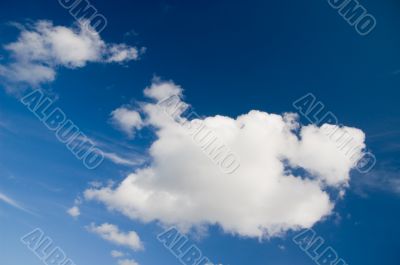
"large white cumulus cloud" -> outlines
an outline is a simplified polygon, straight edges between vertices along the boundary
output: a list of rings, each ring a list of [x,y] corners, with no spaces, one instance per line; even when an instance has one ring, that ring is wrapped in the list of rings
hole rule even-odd
[[[176,225],[183,230],[210,225],[218,225],[226,232],[249,237],[268,237],[279,236],[291,229],[309,228],[332,212],[336,199],[331,197],[332,191],[342,192],[348,185],[350,171],[361,156],[365,136],[361,130],[347,127],[335,128],[351,133],[355,142],[360,146],[355,152],[356,159],[351,161],[327,135],[327,131],[334,129],[332,125],[314,126],[299,126],[296,114],[277,115],[254,110],[235,118],[224,116],[201,117],[201,122],[218,136],[240,159],[240,167],[231,174],[226,174],[220,170],[199,147],[207,139],[198,132],[197,137],[193,137],[186,128],[177,123],[154,103],[143,104],[141,110],[145,117],[145,123],[154,127],[157,139],[151,146],[149,152],[153,161],[149,166],[137,170],[128,176],[116,187],[91,188],[85,191],[86,199],[103,202],[109,209],[118,211],[133,219],[137,219],[144,222],[157,221],[167,225]],[[153,100],[160,100],[160,95],[182,94],[182,89],[172,82],[161,82],[157,80],[144,93]],[[198,118],[190,123],[199,122]]]

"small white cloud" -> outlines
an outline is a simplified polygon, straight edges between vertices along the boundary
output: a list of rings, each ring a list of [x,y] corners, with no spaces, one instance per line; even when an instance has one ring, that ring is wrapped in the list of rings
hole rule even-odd
[[[125,260],[120,260],[118,261],[118,265],[138,265],[140,264],[135,261],[136,260],[128,259],[123,259]]]
[[[140,115],[137,111],[130,110],[124,107],[122,107],[112,111],[111,116],[112,123],[120,130],[125,133],[128,137],[133,137],[135,133],[135,130],[139,129],[143,126],[143,122]]]
[[[137,60],[139,56],[139,51],[134,47],[130,47],[125,44],[114,44],[109,47],[109,51],[108,58],[105,60],[108,62],[123,62],[133,60]]]
[[[76,218],[79,216],[80,216],[81,212],[80,214],[80,210],[78,206],[74,206],[69,209],[67,211],[68,214],[73,217]]]
[[[126,233],[120,231],[116,225],[105,223],[97,227],[93,222],[88,228],[87,226],[87,230],[98,235],[104,239],[114,244],[128,247],[135,251],[142,250],[144,249],[143,245],[138,234],[134,231],[130,231]]]
[[[139,52],[137,48],[129,46],[125,44],[111,44],[105,43],[97,33],[80,23],[73,27],[56,26],[50,21],[39,20],[32,25],[20,27],[20,33],[18,41],[5,45],[5,49],[10,52],[13,62],[6,65],[0,65],[0,76],[7,85],[18,84],[27,84],[33,86],[37,86],[41,84],[50,82],[55,79],[57,67],[77,68],[82,67],[91,62],[98,62],[109,63],[116,62],[120,63],[138,59]]]
[[[115,250],[112,250],[111,252],[111,256],[115,258],[120,258],[125,256],[125,254],[123,252]]]
[[[155,100],[160,101],[174,95],[178,96],[182,96],[182,88],[171,81],[161,81],[159,77],[155,77],[152,82],[151,86],[144,89],[144,95]]]
[[[68,214],[74,218],[76,218],[80,216],[81,214],[79,206],[82,204],[82,200],[80,196],[79,196],[74,199],[74,206],[68,209],[67,212]]]

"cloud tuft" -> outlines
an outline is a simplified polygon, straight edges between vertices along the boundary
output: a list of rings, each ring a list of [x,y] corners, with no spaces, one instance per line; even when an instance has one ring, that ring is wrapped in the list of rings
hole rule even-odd
[[[87,227],[88,231],[89,231],[98,235],[104,239],[114,244],[128,247],[134,251],[143,250],[144,248],[139,236],[135,231],[130,231],[127,233],[121,232],[116,225],[105,223],[101,225],[97,226],[93,223]]]

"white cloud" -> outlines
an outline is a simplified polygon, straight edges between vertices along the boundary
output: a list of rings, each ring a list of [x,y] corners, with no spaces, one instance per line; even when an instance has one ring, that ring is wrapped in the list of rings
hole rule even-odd
[[[0,200],[8,204],[9,205],[10,205],[21,210],[25,209],[18,203],[17,202],[6,195],[2,193],[0,193]]]
[[[160,101],[169,97],[173,95],[181,96],[182,94],[182,88],[171,81],[166,82],[162,82],[157,76],[153,80],[152,85],[149,87],[145,88],[144,93],[147,97],[155,99],[159,101]]]
[[[93,145],[100,147],[102,147],[96,152],[100,154],[105,158],[116,164],[120,165],[129,166],[136,166],[141,164],[144,163],[145,159],[141,156],[138,155],[134,156],[130,155],[132,154],[126,154],[129,152],[125,151],[123,155],[118,154],[113,151],[109,151],[113,149],[113,146],[105,142],[101,141],[95,140],[86,136],[84,137],[79,137],[75,140],[81,143],[85,143],[89,142]],[[83,146],[88,148],[91,146]]]
[[[139,55],[139,51],[134,47],[130,47],[125,44],[115,44],[110,47],[108,57],[106,60],[108,62],[121,62],[138,59]]]
[[[136,251],[143,249],[143,245],[138,235],[135,231],[130,231],[127,233],[121,232],[117,226],[112,224],[105,223],[99,226],[92,223],[87,229],[92,232],[98,235],[104,239],[114,244],[128,247]]]
[[[120,258],[125,256],[125,254],[123,252],[115,250],[112,250],[111,252],[111,256],[115,258]]]
[[[136,158],[130,158],[132,159],[122,157],[116,154],[117,153],[104,152],[103,150],[102,154],[103,152],[104,157],[110,160],[116,164],[128,166],[135,166],[139,165],[143,163],[143,160]]]
[[[76,218],[79,216],[80,216],[81,212],[80,214],[80,210],[78,206],[74,206],[69,209],[67,211],[68,214],[73,217]]]
[[[80,216],[81,214],[79,206],[80,205],[82,204],[82,199],[78,196],[79,197],[75,198],[74,202],[74,206],[70,208],[66,211],[68,214],[74,218],[76,218]]]
[[[372,191],[379,191],[390,192],[394,194],[400,195],[400,178],[399,169],[392,165],[388,164],[383,167],[375,169],[367,174],[359,175],[354,178],[353,187],[356,193],[362,196],[368,196],[368,193]]]
[[[53,81],[55,79],[57,67],[77,68],[82,67],[91,62],[101,62],[105,63],[114,62],[124,62],[138,59],[139,52],[136,47],[131,47],[125,44],[108,44],[104,42],[98,34],[79,23],[73,27],[55,26],[49,21],[39,20],[35,24],[20,28],[21,32],[17,41],[4,46],[9,51],[14,61],[7,65],[0,65],[0,76],[7,85],[18,84],[26,84],[34,86]]]
[[[124,260],[120,260],[118,261],[118,265],[138,265],[140,264],[135,261],[136,260],[129,259],[131,260],[125,259]]]
[[[6,195],[2,193],[0,193],[0,201],[1,201],[13,207],[23,211],[31,213],[31,212],[26,209],[13,199]]]
[[[365,136],[361,130],[347,127],[337,128],[338,132],[350,132],[359,147],[355,151],[355,160],[351,161],[325,133],[331,129],[330,124],[319,127],[312,125],[300,127],[295,114],[278,115],[254,110],[235,118],[218,115],[204,118],[201,123],[213,130],[240,159],[240,168],[231,174],[224,174],[204,153],[199,146],[207,146],[211,141],[197,125],[199,120],[187,121],[183,115],[178,117],[185,125],[178,124],[154,103],[143,104],[142,110],[146,115],[145,123],[154,127],[157,138],[152,144],[149,151],[152,163],[129,174],[116,188],[111,187],[91,188],[85,191],[85,199],[102,201],[109,209],[119,211],[131,218],[145,222],[158,221],[166,225],[175,225],[185,231],[191,228],[201,228],[208,225],[219,225],[226,232],[251,237],[268,237],[279,236],[289,230],[297,230],[311,227],[332,213],[336,198],[335,193],[341,193],[348,186],[350,171],[361,156]],[[158,80],[144,91],[148,97],[159,100],[176,93],[180,96],[182,89],[171,82],[162,82]],[[211,154],[216,151],[204,149]]]
[[[139,113],[136,111],[131,110],[124,107],[122,107],[112,111],[111,116],[112,123],[120,130],[125,133],[128,137],[133,137],[135,132],[135,130],[139,129],[143,126],[143,122]]]
[[[12,63],[6,66],[0,64],[0,76],[5,80],[7,85],[10,83],[23,83],[25,82],[31,85],[35,86],[41,83],[51,82],[54,81],[56,75],[55,71],[52,67],[41,65],[36,64],[29,62],[22,61],[17,63]],[[8,88],[11,90],[14,88]]]

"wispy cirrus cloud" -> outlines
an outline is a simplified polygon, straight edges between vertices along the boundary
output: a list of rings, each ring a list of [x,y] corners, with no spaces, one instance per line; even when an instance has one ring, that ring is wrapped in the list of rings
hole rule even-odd
[[[143,164],[145,160],[144,156],[137,154],[132,155],[131,151],[122,150],[118,147],[116,147],[116,144],[110,143],[106,141],[101,140],[87,137],[83,138],[81,137],[76,139],[77,141],[81,142],[90,141],[94,145],[101,147],[101,152],[105,158],[114,163],[118,165],[129,166],[137,166]],[[118,149],[118,151],[115,150]]]
[[[366,198],[370,192],[373,191],[389,192],[396,195],[400,196],[400,176],[398,168],[380,168],[373,171],[365,175],[359,176],[356,178],[354,178],[353,186],[356,193]]]
[[[140,158],[129,158],[123,157],[115,153],[109,152],[104,152],[103,150],[103,154],[105,158],[110,160],[116,164],[127,166],[137,166],[143,164],[144,160]]]
[[[124,260],[120,260],[118,261],[118,265],[138,265],[140,264],[135,261],[136,260],[130,259],[122,259]]]
[[[25,212],[31,214],[35,215],[36,214],[31,211],[22,206],[22,205],[13,199],[3,193],[0,192],[0,200],[8,205],[13,207],[17,209]]]

